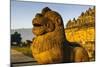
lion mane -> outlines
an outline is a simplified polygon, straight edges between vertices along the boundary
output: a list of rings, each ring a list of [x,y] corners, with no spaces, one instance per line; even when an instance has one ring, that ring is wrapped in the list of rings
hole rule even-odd
[[[61,63],[69,62],[67,63],[72,62],[80,62],[89,61],[88,56],[88,55],[85,49],[78,44],[76,43],[72,43],[66,40],[64,29],[63,21],[61,15],[55,11],[54,11],[47,7],[43,8],[43,9],[41,13],[37,13],[35,17],[36,18],[33,18],[32,22],[33,26],[34,26],[32,30],[34,32],[32,33],[36,35],[36,36],[33,41],[31,48],[32,50],[32,54],[36,61],[40,64],[45,64],[55,63],[59,63],[63,62]]]

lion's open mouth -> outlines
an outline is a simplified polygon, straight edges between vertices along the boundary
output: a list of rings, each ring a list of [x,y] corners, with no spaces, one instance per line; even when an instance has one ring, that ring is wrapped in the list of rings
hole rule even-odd
[[[34,23],[33,26],[34,26],[32,31],[36,36],[43,35],[45,32],[43,24],[39,23]]]
[[[36,23],[32,24],[36,27],[38,27],[42,26],[42,24]]]

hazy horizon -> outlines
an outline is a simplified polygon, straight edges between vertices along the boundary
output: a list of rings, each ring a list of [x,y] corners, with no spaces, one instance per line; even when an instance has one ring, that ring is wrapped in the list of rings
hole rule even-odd
[[[22,29],[33,29],[31,28],[14,28],[12,29],[11,27],[11,30],[15,30]]]
[[[15,1],[11,0],[11,29],[21,29],[32,28],[33,27],[32,24],[32,20],[34,17],[36,13],[40,13],[41,11],[44,7],[48,7],[53,10],[56,11],[61,15],[64,22],[64,27],[66,27],[67,21],[71,19],[71,20],[75,17],[76,19],[79,15],[80,16],[81,13],[86,11],[86,9],[87,11],[89,7],[90,8],[94,7],[91,5],[81,5],[67,4],[61,4],[47,3],[35,2],[31,2],[19,1]]]

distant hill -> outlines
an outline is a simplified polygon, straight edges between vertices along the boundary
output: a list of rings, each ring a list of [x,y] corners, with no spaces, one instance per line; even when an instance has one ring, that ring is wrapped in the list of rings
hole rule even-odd
[[[11,34],[14,34],[12,33],[17,32],[21,34],[22,40],[22,41],[31,40],[32,40],[32,39],[34,36],[32,32],[32,29],[30,28],[26,29],[13,29],[11,30]]]

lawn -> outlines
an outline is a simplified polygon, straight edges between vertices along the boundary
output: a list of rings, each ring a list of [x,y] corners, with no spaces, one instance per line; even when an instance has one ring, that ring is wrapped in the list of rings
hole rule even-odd
[[[32,57],[32,52],[30,48],[31,47],[20,47],[16,46],[15,48],[15,46],[10,48],[13,49],[23,53],[23,54],[28,56],[31,57]]]

